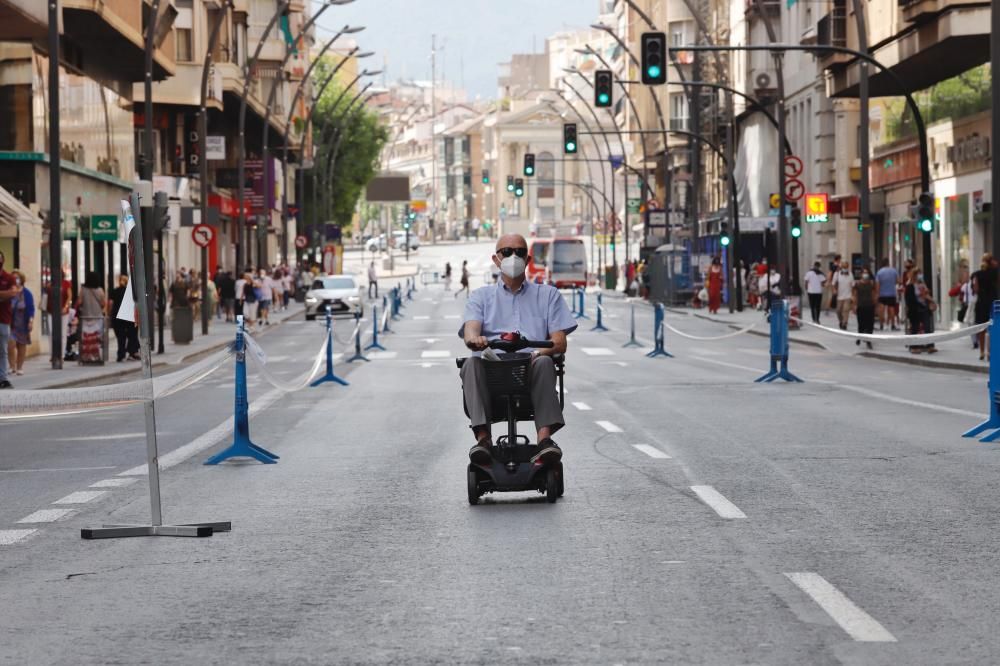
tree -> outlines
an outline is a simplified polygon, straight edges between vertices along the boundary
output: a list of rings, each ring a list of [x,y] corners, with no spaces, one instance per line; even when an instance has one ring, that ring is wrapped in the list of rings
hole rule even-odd
[[[366,185],[378,172],[379,158],[382,148],[388,140],[388,131],[376,114],[359,101],[344,115],[351,101],[357,93],[356,89],[344,91],[338,80],[327,87],[320,99],[316,101],[313,132],[317,194],[321,222],[331,222],[342,227],[349,226],[356,205]],[[325,58],[314,70],[313,86],[317,88],[326,80],[336,63],[332,58]]]

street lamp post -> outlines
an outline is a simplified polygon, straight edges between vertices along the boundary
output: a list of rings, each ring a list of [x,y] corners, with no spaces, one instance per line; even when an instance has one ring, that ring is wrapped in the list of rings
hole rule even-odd
[[[60,13],[59,0],[49,0],[48,5],[48,123],[49,180],[50,194],[49,217],[49,294],[51,318],[50,334],[51,338],[51,367],[56,370],[63,369],[62,349],[62,286],[63,282],[62,259],[61,210],[60,97],[60,46],[59,33]]]

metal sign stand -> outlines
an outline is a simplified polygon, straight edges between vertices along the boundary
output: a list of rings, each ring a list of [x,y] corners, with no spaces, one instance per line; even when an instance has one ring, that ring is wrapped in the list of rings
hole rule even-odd
[[[144,404],[146,432],[148,474],[152,520],[150,525],[106,525],[101,528],[81,529],[81,539],[93,539],[154,536],[209,537],[217,531],[231,531],[231,522],[220,522],[177,525],[162,525],[162,519],[155,410],[155,400],[151,397]],[[130,202],[135,219],[134,234],[131,245],[134,256],[134,269],[132,275],[139,296],[137,305],[139,315],[142,367],[144,380],[152,386],[151,352],[151,336],[152,318],[149,306],[151,300],[147,287],[143,234],[138,195],[132,194]]]

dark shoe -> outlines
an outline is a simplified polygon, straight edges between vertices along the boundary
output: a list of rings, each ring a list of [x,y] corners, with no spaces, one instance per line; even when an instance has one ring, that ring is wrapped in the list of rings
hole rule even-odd
[[[553,464],[560,461],[562,456],[562,452],[559,446],[549,437],[539,442],[540,450],[531,460],[532,464],[538,461],[548,464]]]
[[[5,379],[5,380],[0,381],[0,389],[11,389],[14,387],[13,386],[11,382]]]
[[[479,465],[489,465],[492,460],[491,450],[492,446],[491,438],[487,437],[478,442],[475,446],[470,449],[469,456],[472,463]]]

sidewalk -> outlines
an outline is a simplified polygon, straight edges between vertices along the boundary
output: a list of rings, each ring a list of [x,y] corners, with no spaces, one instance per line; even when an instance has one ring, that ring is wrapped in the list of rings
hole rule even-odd
[[[853,341],[832,333],[828,333],[803,324],[798,330],[790,330],[789,342],[825,348],[836,353],[853,354],[875,359],[934,368],[959,370],[986,374],[990,370],[987,361],[978,361],[978,351],[972,348],[971,338],[967,337],[936,343],[937,353],[932,354],[925,353],[914,354],[901,344],[873,342],[873,350],[867,350],[864,342],[859,346]],[[692,316],[704,320],[725,324],[734,329],[742,328],[764,317],[763,312],[745,308],[742,313],[723,310],[715,315],[709,315],[707,308],[697,309],[678,307],[669,307],[666,312]],[[821,317],[821,325],[830,328],[838,328],[837,315],[832,311],[824,310]],[[875,334],[905,338],[902,332],[879,331],[876,323]],[[768,336],[768,329],[763,325],[748,333],[752,335]],[[852,317],[848,331],[857,332],[856,320]],[[672,325],[679,327],[676,321],[671,321]]]
[[[61,370],[52,370],[48,354],[40,354],[26,360],[23,376],[12,375],[9,379],[14,385],[14,390],[51,389],[115,383],[123,379],[133,379],[141,377],[141,363],[137,361],[126,361],[118,363],[113,360],[116,347],[116,341],[112,332],[108,349],[112,360],[102,365],[81,365],[74,361],[65,361]],[[235,333],[235,325],[213,317],[208,335],[201,335],[200,322],[195,322],[195,335],[191,344],[181,345],[171,343],[169,323],[165,328],[165,352],[161,354],[154,353],[152,357],[154,373],[170,372],[220,349],[233,341]],[[303,314],[303,305],[293,301],[285,312],[272,312],[270,318],[272,322],[270,326],[258,326],[258,336],[279,327],[284,320]]]

